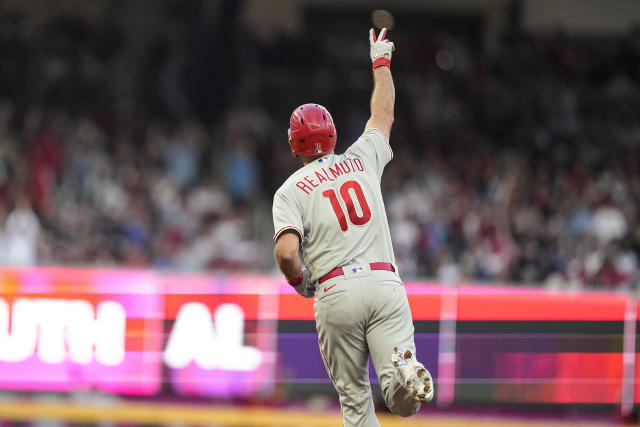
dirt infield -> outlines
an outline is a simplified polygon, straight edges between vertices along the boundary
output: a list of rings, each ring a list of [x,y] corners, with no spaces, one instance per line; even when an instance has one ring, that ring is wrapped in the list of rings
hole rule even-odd
[[[9,421],[56,420],[78,423],[114,422],[118,423],[166,425],[175,423],[197,426],[213,425],[231,427],[333,427],[342,425],[342,421],[339,413],[316,412],[296,410],[282,410],[270,408],[245,407],[211,407],[203,405],[183,405],[151,403],[129,403],[103,406],[60,403],[39,403],[23,401],[6,401],[0,403],[0,419]],[[440,427],[456,427],[475,426],[479,427],[536,426],[558,427],[579,426],[599,427],[619,425],[615,424],[536,421],[524,420],[450,416],[416,416],[409,418],[402,418],[380,413],[379,418],[383,427],[421,426]]]

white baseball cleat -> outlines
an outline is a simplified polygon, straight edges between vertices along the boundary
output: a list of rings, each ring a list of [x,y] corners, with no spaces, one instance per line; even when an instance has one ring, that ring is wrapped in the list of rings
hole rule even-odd
[[[413,357],[413,353],[409,350],[402,350],[394,346],[394,352],[391,357],[392,363],[398,370],[400,377],[403,382],[403,386],[414,399],[424,403],[429,402],[433,399],[434,391],[432,376],[428,370],[419,362]]]

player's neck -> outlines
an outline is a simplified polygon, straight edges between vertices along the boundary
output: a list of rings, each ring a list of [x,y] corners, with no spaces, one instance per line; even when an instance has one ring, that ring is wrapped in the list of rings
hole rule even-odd
[[[305,166],[311,163],[319,158],[330,154],[334,154],[334,150],[330,151],[330,152],[318,155],[311,156],[301,155],[299,157],[303,164],[303,166]]]

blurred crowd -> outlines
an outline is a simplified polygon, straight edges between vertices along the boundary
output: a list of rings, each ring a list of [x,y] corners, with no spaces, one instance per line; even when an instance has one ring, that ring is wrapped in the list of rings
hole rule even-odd
[[[314,100],[328,107],[337,123],[339,151],[357,138],[366,121],[371,82],[366,31],[336,30],[322,38],[261,40],[245,35],[235,38],[236,59],[228,63],[231,97],[208,117],[149,108],[146,114],[132,113],[125,66],[112,33],[81,31],[67,24],[29,32],[26,20],[11,18],[0,23],[0,217],[0,265],[50,264],[263,271],[275,268],[272,258],[271,195],[297,166],[285,142],[288,117],[294,106]],[[397,93],[396,118],[391,138],[396,158],[388,165],[382,183],[397,260],[404,278],[429,278],[447,283],[482,281],[563,287],[631,287],[637,282],[640,239],[640,35],[595,38],[512,33],[502,39],[497,49],[487,52],[465,36],[440,31],[426,35],[417,29],[389,37],[397,43],[393,64]],[[174,105],[184,104],[179,61],[170,53],[148,64],[156,74],[149,86]]]
[[[435,277],[444,282],[474,279],[578,288],[590,285],[609,287],[632,286],[637,280],[640,245],[640,113],[639,84],[640,36],[609,39],[571,38],[560,34],[543,37],[531,35],[506,39],[497,54],[484,57],[472,56],[463,48],[452,43],[453,57],[464,64],[450,73],[424,73],[411,83],[415,90],[411,102],[415,133],[424,136],[424,150],[396,158],[399,163],[415,165],[394,170],[394,181],[387,190],[397,253],[407,271]]]
[[[210,142],[199,124],[185,123],[169,130],[160,125],[148,124],[142,139],[135,142],[127,130],[109,137],[92,119],[70,116],[62,112],[44,112],[36,109],[30,110],[24,120],[24,126],[13,132],[9,125],[10,111],[6,103],[0,115],[0,146],[2,197],[0,216],[5,224],[0,247],[0,258],[4,265],[60,264],[195,269],[212,268],[233,269],[251,265],[256,269],[267,267],[268,250],[260,245],[246,224],[251,216],[248,200],[255,189],[255,163],[240,152],[228,153],[223,159],[229,170],[222,173],[219,179],[229,178],[228,185],[224,185],[211,175],[200,175],[202,146]]]

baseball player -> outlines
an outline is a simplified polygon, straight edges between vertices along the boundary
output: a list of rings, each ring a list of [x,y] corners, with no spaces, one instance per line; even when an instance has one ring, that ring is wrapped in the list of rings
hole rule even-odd
[[[422,403],[432,400],[434,391],[430,373],[416,360],[413,322],[405,290],[397,270],[380,185],[383,169],[394,155],[388,142],[393,119],[395,93],[390,64],[394,44],[385,38],[387,29],[382,29],[378,38],[370,29],[370,54],[373,64],[374,86],[370,104],[371,114],[363,134],[342,155],[334,154],[337,136],[333,120],[328,110],[317,104],[305,104],[295,109],[291,116],[288,137],[293,155],[301,159],[303,166],[291,175],[275,194],[273,204],[275,259],[288,282],[303,297],[315,297],[314,308],[320,350],[328,373],[339,396],[345,426],[379,426],[375,413],[368,372],[368,359],[371,355],[387,406],[397,415],[410,416],[416,413]],[[300,244],[306,268],[302,264],[299,249]]]

